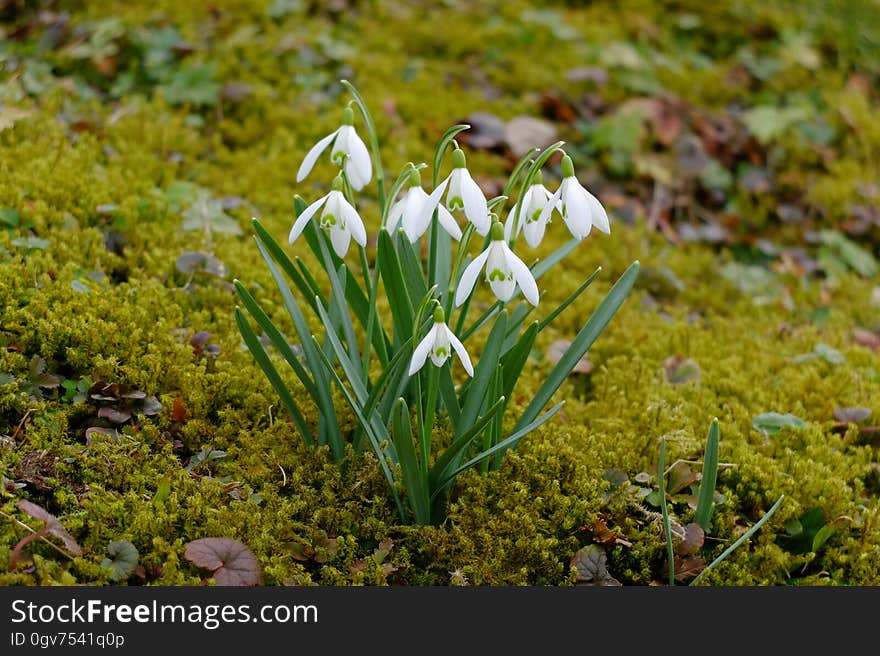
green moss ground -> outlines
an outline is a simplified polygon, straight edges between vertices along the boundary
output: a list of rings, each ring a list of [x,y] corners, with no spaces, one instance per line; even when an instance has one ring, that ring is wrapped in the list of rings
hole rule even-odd
[[[374,458],[353,455],[341,471],[327,450],[303,446],[236,331],[231,279],[245,280],[272,317],[283,324],[284,309],[249,233],[253,214],[282,242],[291,224],[293,193],[314,199],[332,175],[325,161],[300,186],[293,183],[299,160],[314,141],[334,128],[344,99],[336,80],[353,79],[377,117],[385,164],[393,174],[407,161],[427,161],[442,130],[476,111],[503,117],[539,113],[541,93],[560,88],[577,95],[565,71],[599,64],[610,72],[602,97],[613,103],[640,94],[672,93],[707,111],[723,111],[730,102],[810,101],[836,133],[834,161],[822,161],[791,134],[779,136],[769,150],[787,158],[776,174],[813,208],[817,227],[836,228],[848,206],[864,200],[864,183],[880,184],[877,97],[852,89],[853,71],[872,79],[870,39],[849,39],[860,18],[813,5],[664,3],[593,3],[585,10],[558,5],[530,14],[527,3],[443,3],[428,22],[419,3],[353,3],[347,12],[314,11],[310,3],[237,0],[212,13],[207,2],[144,2],[71,3],[70,29],[94,49],[83,58],[39,42],[47,30],[4,42],[0,119],[0,206],[18,214],[0,236],[0,471],[9,483],[0,493],[0,585],[110,584],[100,565],[112,540],[129,540],[137,547],[144,573],[131,584],[196,585],[204,574],[182,557],[185,543],[208,535],[238,538],[258,556],[266,584],[562,585],[576,582],[571,557],[598,537],[593,529],[600,518],[626,542],[607,546],[609,572],[625,585],[661,581],[665,550],[654,507],[639,496],[643,472],[655,474],[659,439],[669,440],[667,459],[700,460],[709,421],[718,416],[721,428],[720,504],[701,558],[713,559],[784,494],[787,501],[765,527],[704,580],[725,585],[880,585],[878,442],[854,425],[835,431],[834,408],[862,406],[880,418],[880,367],[875,350],[852,339],[854,329],[880,326],[876,278],[845,270],[831,275],[800,275],[793,269],[761,267],[764,290],[738,286],[729,263],[743,260],[742,248],[671,243],[637,215],[632,224],[612,215],[612,235],[594,234],[542,282],[541,317],[601,264],[604,272],[586,295],[540,336],[513,403],[526,404],[550,369],[544,354],[555,340],[571,338],[627,264],[639,258],[643,270],[631,296],[589,353],[592,373],[572,376],[556,395],[568,403],[558,417],[525,439],[496,473],[460,476],[442,527],[401,527]],[[59,379],[117,382],[156,396],[164,408],[157,416],[140,416],[116,438],[84,431],[97,422],[95,404],[63,401],[52,390],[27,387],[29,362],[38,355]],[[150,76],[138,39],[170,25],[193,47],[182,67],[212,66],[208,82],[249,84],[246,98],[205,101],[173,97],[175,87]],[[183,230],[181,211],[167,191],[177,182],[197,183],[215,196],[244,199],[228,210],[242,235]],[[73,560],[40,541],[26,547],[34,563],[11,572],[10,552],[34,522],[14,507],[27,498],[56,515],[84,550]],[[755,56],[779,61],[780,71],[754,87],[727,84],[735,52],[768,25],[779,38],[757,42]],[[816,507],[837,528],[826,543],[802,554],[791,548],[784,526]],[[734,188],[731,201],[747,216],[737,230],[794,239],[761,198]],[[585,172],[613,178],[610,153],[592,152],[585,134],[560,126]],[[174,265],[184,251],[209,251],[225,264],[224,275],[184,275]],[[752,426],[754,416],[772,411],[797,415],[807,427],[767,436]],[[663,362],[674,354],[693,359],[701,369],[698,382],[668,383]],[[116,71],[103,73],[96,31],[115,15]],[[469,166],[490,178],[505,173],[505,159],[487,151],[468,151]],[[209,330],[220,355],[196,355],[184,335]],[[822,64],[811,70],[790,55],[803,37]],[[564,226],[557,220],[534,258],[544,257],[564,240]],[[226,452],[222,459],[185,468],[205,448]],[[368,193],[360,207],[372,233],[379,219]],[[835,349],[843,360],[803,356],[823,344]],[[683,524],[694,512],[679,498],[672,510]],[[611,469],[626,475],[624,489],[610,490]],[[185,423],[171,414],[176,402],[186,411]],[[340,422],[353,423],[340,396]],[[873,232],[861,244],[877,254]]]

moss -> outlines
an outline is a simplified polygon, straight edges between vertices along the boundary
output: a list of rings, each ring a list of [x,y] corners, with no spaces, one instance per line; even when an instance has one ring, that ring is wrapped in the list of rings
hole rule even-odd
[[[250,95],[203,108],[172,103],[157,81],[109,103],[112,83],[90,63],[35,49],[57,74],[95,84],[90,96],[56,83],[33,95],[18,76],[3,87],[2,96],[30,113],[0,133],[0,206],[17,209],[21,225],[0,231],[0,455],[0,471],[14,486],[0,490],[0,584],[110,584],[100,565],[110,540],[128,539],[137,547],[144,570],[128,584],[198,585],[205,575],[183,557],[186,542],[206,536],[236,537],[255,551],[269,585],[567,585],[575,582],[571,556],[596,538],[591,527],[601,515],[625,541],[606,548],[610,573],[624,584],[646,585],[662,579],[663,535],[646,500],[609,493],[605,471],[655,472],[659,437],[669,440],[669,458],[700,459],[710,417],[722,420],[720,504],[702,558],[713,559],[785,494],[779,514],[705,579],[715,585],[878,584],[877,450],[854,429],[832,432],[836,406],[864,406],[880,417],[876,353],[851,341],[853,327],[880,325],[870,281],[851,276],[821,281],[786,271],[769,272],[779,296],[762,304],[718,271],[738,254],[697,244],[671,245],[637,221],[631,228],[616,220],[612,236],[592,234],[569,261],[542,280],[542,309],[560,303],[600,264],[604,270],[589,291],[540,336],[511,404],[508,422],[537,391],[552,366],[545,354],[553,341],[572,338],[625,267],[640,258],[643,270],[635,291],[589,353],[592,374],[572,377],[556,396],[568,402],[556,419],[532,434],[490,475],[464,474],[453,491],[447,522],[435,527],[400,526],[375,457],[350,453],[341,470],[326,449],[303,446],[234,328],[232,278],[241,278],[279,326],[289,326],[279,294],[250,237],[249,217],[257,216],[280,241],[291,225],[293,193],[311,199],[323,192],[332,170],[324,158],[302,185],[292,184],[299,158],[315,140],[336,127],[341,99],[337,78],[353,78],[378,119],[385,170],[393,176],[406,161],[429,161],[434,141],[448,125],[480,110],[505,118],[538,111],[541,98],[569,68],[598,65],[610,73],[600,98],[609,111],[633,95],[676,94],[712,114],[732,103],[810,102],[835,133],[834,153],[817,147],[791,130],[766,150],[780,189],[806,195],[822,226],[837,227],[853,205],[869,203],[865,185],[877,181],[876,98],[845,87],[860,40],[840,38],[847,25],[823,15],[814,24],[801,6],[677,3],[675,12],[643,2],[617,13],[601,2],[584,8],[551,7],[538,15],[523,1],[496,8],[442,6],[429,22],[418,7],[355,9],[332,18],[307,12],[272,18],[263,2],[240,0],[210,12],[206,4],[161,1],[71,5],[72,22],[83,26],[112,12],[125,28],[120,66],[140,67],[134,42],[145,26],[173,25],[199,52],[185,63],[213,61],[218,82],[246,82]],[[28,366],[35,356],[64,381],[114,381],[156,396],[164,407],[158,416],[137,416],[114,437],[84,431],[100,424],[95,403],[64,402],[53,388],[28,389]],[[183,231],[183,218],[165,193],[174,182],[197,183],[215,198],[238,198],[229,211],[244,235]],[[33,566],[7,571],[12,549],[27,532],[10,518],[37,525],[14,507],[24,497],[54,513],[83,547],[83,556],[69,559],[39,540],[26,546]],[[787,551],[784,525],[816,506],[838,524],[833,537],[814,555]],[[775,221],[772,198],[733,189],[728,210],[743,217],[737,229],[746,240]],[[756,25],[777,34],[793,26],[810,37],[823,62],[838,51],[841,65],[811,70],[789,58],[797,49],[749,32]],[[174,266],[180,253],[210,251],[227,267],[224,276],[185,275]],[[766,411],[794,412],[808,427],[765,436],[752,426],[753,417]],[[680,353],[700,367],[700,380],[674,386],[665,379],[664,360]],[[780,59],[780,72],[760,81],[732,76],[753,55]],[[491,152],[468,151],[469,164],[488,178],[502,175],[507,163]],[[566,239],[565,225],[556,220],[538,250],[524,250],[526,260],[545,258]],[[183,335],[207,329],[222,350],[216,358],[197,356]],[[604,161],[574,128],[568,131],[590,174]],[[809,357],[820,342],[839,350],[844,363]],[[365,198],[361,210],[371,230],[379,223],[376,203]],[[597,91],[591,82],[570,82],[571,101]],[[196,466],[190,458],[206,448],[226,455]],[[341,424],[354,426],[341,395],[336,397]],[[699,31],[677,22],[683,10],[701,21]],[[436,31],[435,24],[461,25],[464,20],[481,28]],[[676,501],[676,519],[688,522],[693,510]],[[49,241],[30,250],[14,240],[30,237]],[[830,308],[824,326],[812,320],[818,308]],[[306,421],[317,423],[316,409],[304,402]],[[484,332],[467,345],[478,358]]]

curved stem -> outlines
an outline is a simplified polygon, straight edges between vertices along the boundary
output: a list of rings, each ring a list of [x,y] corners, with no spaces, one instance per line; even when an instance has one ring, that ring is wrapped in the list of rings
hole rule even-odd
[[[362,115],[369,138],[371,151],[373,156],[373,164],[377,182],[379,204],[384,214],[386,201],[384,183],[384,171],[381,160],[381,156],[376,128],[371,115],[362,97],[355,87],[347,80],[343,79],[340,82],[352,95]]]

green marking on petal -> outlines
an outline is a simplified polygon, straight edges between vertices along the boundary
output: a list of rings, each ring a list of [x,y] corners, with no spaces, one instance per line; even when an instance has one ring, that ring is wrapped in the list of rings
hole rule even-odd
[[[453,211],[465,208],[464,207],[463,199],[457,196],[452,198],[448,202],[448,208]]]
[[[332,214],[329,213],[322,215],[320,222],[321,228],[328,229],[338,223],[337,218]]]
[[[510,278],[507,274],[498,269],[494,269],[489,273],[488,277],[489,281],[504,281]]]

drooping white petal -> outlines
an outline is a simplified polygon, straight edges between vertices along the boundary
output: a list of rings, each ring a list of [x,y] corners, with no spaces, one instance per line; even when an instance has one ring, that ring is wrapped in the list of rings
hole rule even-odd
[[[458,283],[455,296],[455,306],[458,307],[465,301],[472,291],[480,272],[488,259],[491,248],[491,246],[485,250],[472,261],[464,270]]]
[[[486,278],[495,296],[504,303],[512,298],[516,288],[516,281],[509,265],[508,258],[504,248],[506,242],[493,240],[487,250],[489,254],[486,263]]]
[[[349,157],[346,163],[346,174],[355,190],[359,190],[364,186],[369,183],[372,177],[372,166],[368,150],[362,139],[361,139],[352,126],[348,141],[349,151],[348,150]]]
[[[546,227],[546,222],[537,221],[525,221],[523,232],[527,243],[533,248],[537,248],[544,236]]]
[[[414,238],[410,238],[413,242],[425,232],[430,224],[435,208],[443,209],[439,203],[444,191],[450,182],[450,175],[434,189],[430,195],[419,188],[422,192],[421,197],[422,199],[419,217],[412,222],[413,232],[418,235]],[[456,240],[460,239],[461,233],[459,228]],[[454,230],[449,234],[453,234]]]
[[[434,343],[429,355],[434,365],[440,368],[451,356],[450,343],[448,337],[445,323],[434,323],[435,336]]]
[[[329,193],[307,207],[299,216],[294,223],[290,232],[288,240],[291,244],[299,237],[305,228],[308,222],[327,200],[330,195]]]
[[[329,231],[331,243],[335,252],[340,258],[344,258],[347,252],[351,237],[351,233],[347,229],[340,227],[337,222]]]
[[[367,238],[365,227],[355,208],[343,197],[340,202],[341,214],[347,230],[350,232],[354,240],[361,246],[366,246]]]
[[[592,227],[591,212],[586,196],[586,192],[576,179],[572,177],[564,180],[562,185],[563,191],[561,197],[564,210],[563,219],[572,235],[577,239],[582,239],[588,235]]]
[[[472,377],[474,376],[474,370],[468,354],[461,342],[448,327],[446,324],[442,324],[450,343],[456,352],[463,366],[469,375]]]
[[[408,190],[402,218],[402,226],[405,232],[412,243],[416,242],[424,233],[427,229],[431,218],[431,214],[427,212],[423,211],[426,203],[429,198],[428,194],[420,187],[412,187]]]
[[[317,159],[339,132],[339,128],[321,139],[309,150],[299,168],[296,179],[297,182],[301,182],[311,171]]]
[[[564,184],[561,184],[554,194],[550,198],[545,205],[538,218],[538,221],[546,224],[549,220],[554,208],[561,210],[559,206],[561,196],[564,188]]]
[[[590,207],[592,223],[597,229],[607,234],[610,234],[610,223],[606,211],[597,198],[590,192],[584,189],[588,203]]]
[[[386,227],[389,232],[393,234],[396,230],[399,222],[403,214],[406,201],[406,196],[404,198],[394,203],[390,209],[386,221]]]
[[[498,242],[503,250],[508,265],[516,281],[528,302],[535,306],[539,303],[539,291],[533,275],[527,266],[508,246],[506,242]]]
[[[457,241],[461,239],[462,235],[462,231],[447,208],[441,205],[437,206],[439,224],[449,233],[451,237]]]
[[[488,232],[491,226],[491,222],[488,211],[487,201],[481,189],[473,179],[467,169],[461,169],[461,190],[464,206],[465,215],[470,222],[474,225],[476,230],[481,236],[485,236]]]
[[[436,338],[437,324],[435,324],[429,331],[425,338],[417,345],[412,357],[408,374],[411,376],[423,367],[427,358],[428,354],[432,349]]]

